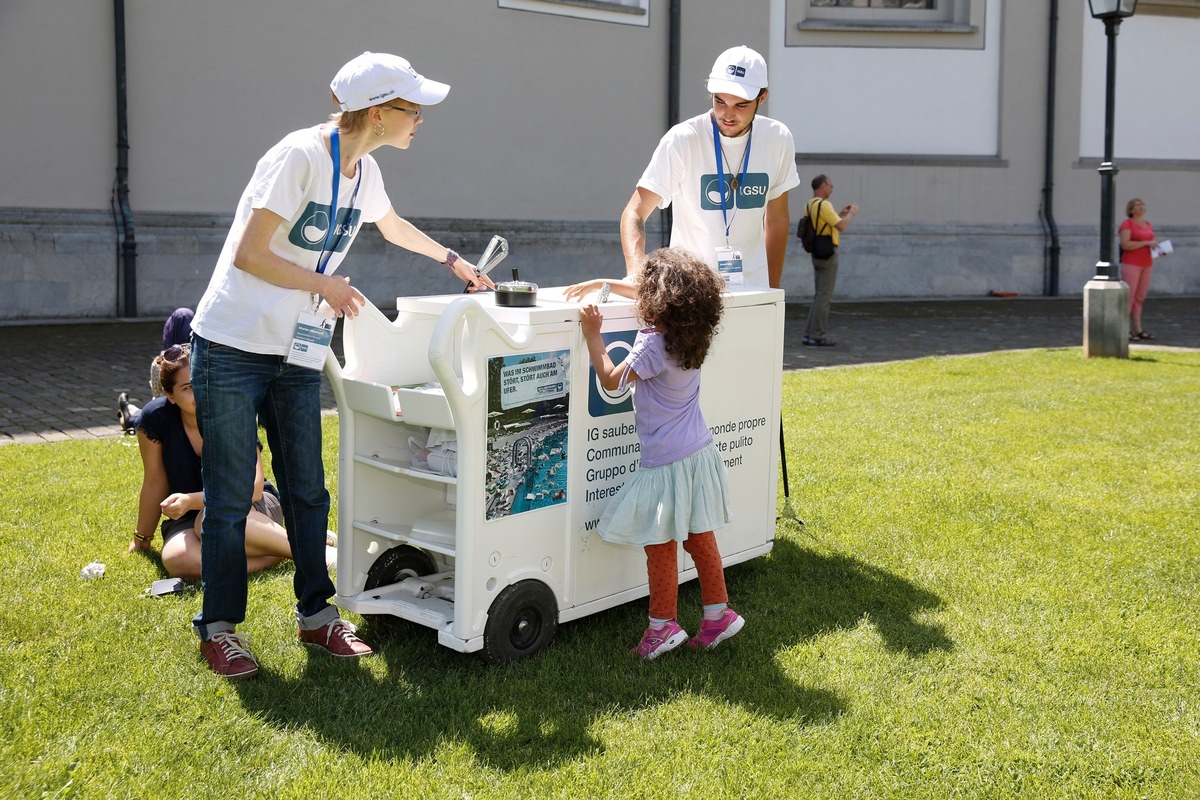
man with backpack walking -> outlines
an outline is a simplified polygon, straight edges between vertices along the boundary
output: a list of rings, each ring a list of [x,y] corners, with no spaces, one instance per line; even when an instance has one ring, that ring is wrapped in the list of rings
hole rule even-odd
[[[808,346],[832,346],[836,343],[827,338],[828,314],[836,282],[838,263],[837,247],[840,241],[840,233],[846,230],[858,211],[858,203],[849,203],[838,213],[828,201],[834,188],[827,175],[821,174],[812,179],[813,197],[806,205],[798,234],[806,251],[812,254],[815,289],[802,344]]]

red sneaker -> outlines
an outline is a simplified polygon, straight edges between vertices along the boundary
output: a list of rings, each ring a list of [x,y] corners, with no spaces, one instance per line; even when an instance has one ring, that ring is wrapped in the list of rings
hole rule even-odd
[[[324,626],[314,630],[299,629],[299,637],[302,643],[321,647],[337,657],[357,657],[373,653],[372,648],[355,635],[356,627],[343,619],[339,618]]]
[[[249,637],[236,634],[231,631],[222,631],[213,635],[210,640],[201,641],[201,652],[212,670],[218,674],[232,680],[244,679],[254,677],[258,671],[258,665],[247,648]]]

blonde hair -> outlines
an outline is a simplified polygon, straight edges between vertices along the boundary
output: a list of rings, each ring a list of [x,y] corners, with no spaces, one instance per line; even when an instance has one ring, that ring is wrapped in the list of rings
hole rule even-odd
[[[337,126],[340,131],[348,134],[353,133],[365,127],[368,114],[370,108],[353,111],[339,111],[330,115],[329,121]],[[335,105],[340,105],[336,95],[331,95]]]
[[[1133,204],[1140,202],[1145,202],[1140,198],[1135,198],[1130,199],[1127,203],[1126,208],[1126,215],[1131,218],[1133,215]]]

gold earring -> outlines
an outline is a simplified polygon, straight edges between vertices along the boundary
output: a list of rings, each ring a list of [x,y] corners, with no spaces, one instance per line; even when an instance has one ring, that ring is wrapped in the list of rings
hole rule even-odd
[[[376,124],[374,129],[377,136],[383,136],[385,133],[385,128],[380,124]]]

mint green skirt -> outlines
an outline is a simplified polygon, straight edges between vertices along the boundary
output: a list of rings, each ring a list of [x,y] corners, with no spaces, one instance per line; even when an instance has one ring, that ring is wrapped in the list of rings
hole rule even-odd
[[[612,499],[603,511],[598,528],[600,537],[607,542],[640,546],[686,540],[689,533],[701,533],[719,529],[732,520],[726,469],[714,444],[710,444],[693,454],[670,464],[637,470]]]

